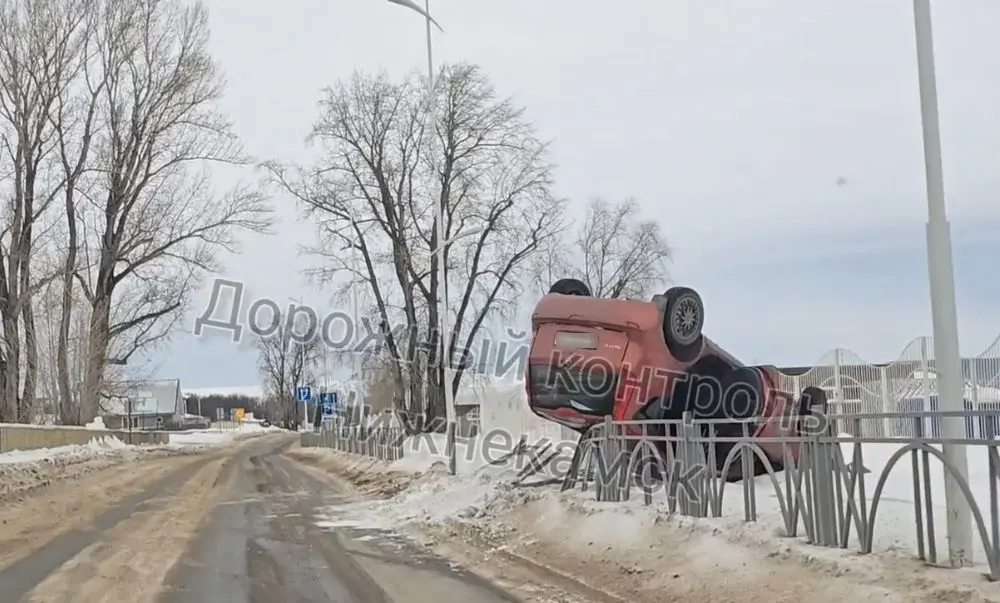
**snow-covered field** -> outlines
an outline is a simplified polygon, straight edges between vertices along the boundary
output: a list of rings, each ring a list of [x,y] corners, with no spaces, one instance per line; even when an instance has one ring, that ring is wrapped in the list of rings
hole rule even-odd
[[[960,571],[929,568],[914,560],[916,541],[910,456],[894,466],[883,493],[874,532],[874,555],[858,555],[856,544],[845,550],[812,546],[797,538],[784,538],[778,499],[767,476],[755,480],[758,522],[743,522],[743,495],[740,483],[726,486],[723,518],[697,519],[668,514],[663,496],[645,507],[641,494],[624,503],[597,503],[591,491],[560,492],[558,487],[519,488],[512,485],[516,467],[487,465],[481,441],[459,445],[459,476],[446,475],[443,441],[425,438],[406,442],[406,457],[390,465],[319,449],[303,449],[295,454],[334,464],[372,494],[393,494],[387,498],[362,500],[353,505],[330,507],[317,521],[328,529],[378,530],[407,533],[439,543],[460,540],[478,541],[481,548],[518,555],[568,571],[575,571],[637,601],[655,599],[665,571],[672,575],[669,586],[709,601],[760,600],[760,596],[797,597],[812,601],[866,600],[891,601],[935,600],[1000,601],[1000,587],[982,579],[983,566]],[[870,495],[886,462],[897,446],[864,444],[866,490]],[[941,467],[934,461],[931,467],[939,555],[946,556]],[[986,459],[970,454],[970,480],[979,500],[989,501]],[[983,553],[978,549],[975,560],[984,563]],[[980,502],[988,519],[989,502]],[[844,445],[848,461],[852,445]]]
[[[179,432],[171,432],[170,437],[170,445],[219,445],[226,444],[245,437],[267,433],[281,432],[281,429],[273,426],[262,427],[259,422],[248,421],[231,428],[222,429],[217,427]]]

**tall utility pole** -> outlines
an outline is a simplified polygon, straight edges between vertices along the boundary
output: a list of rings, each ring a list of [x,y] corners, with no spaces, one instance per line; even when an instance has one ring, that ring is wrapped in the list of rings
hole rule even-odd
[[[964,412],[964,388],[960,355],[950,228],[946,213],[932,28],[930,0],[913,0],[927,193],[928,217],[926,228],[929,280],[933,326],[934,352],[940,410],[945,411]],[[943,444],[942,451],[951,471],[945,471],[946,519],[950,561],[952,566],[959,567],[972,562],[972,531],[970,506],[958,484],[958,478],[968,483],[968,463],[965,444],[953,442],[967,437],[962,416],[942,417],[942,436],[950,443]]]
[[[455,448],[457,419],[451,382],[450,331],[449,325],[446,262],[448,244],[445,223],[446,209],[444,196],[441,187],[431,191],[435,209],[437,249],[434,250],[438,257],[437,261],[439,334],[440,346],[439,363],[441,367],[442,388],[444,392],[447,422],[446,451],[449,461],[449,470],[452,475],[457,472]],[[435,91],[435,75],[433,59],[432,25],[442,29],[430,15],[429,0],[425,0],[423,9],[410,0],[388,0],[389,2],[405,7],[422,15],[425,19],[427,74],[427,96],[431,154],[435,145],[437,136],[436,96]]]

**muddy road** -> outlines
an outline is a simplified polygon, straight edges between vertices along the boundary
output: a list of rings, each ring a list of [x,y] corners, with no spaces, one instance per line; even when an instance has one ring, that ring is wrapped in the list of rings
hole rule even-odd
[[[316,527],[315,514],[324,508],[348,501],[351,495],[282,454],[297,441],[293,435],[262,436],[216,451],[193,456],[143,461],[98,472],[72,483],[58,484],[17,504],[0,506],[0,599],[5,603],[386,603],[439,603],[446,600],[507,603],[517,600],[489,583],[427,553],[397,541],[381,541],[377,534],[364,537]]]

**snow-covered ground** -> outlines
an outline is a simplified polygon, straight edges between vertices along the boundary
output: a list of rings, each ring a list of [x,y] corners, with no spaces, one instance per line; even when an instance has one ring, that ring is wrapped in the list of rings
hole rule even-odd
[[[486,458],[499,456],[476,440],[459,446],[459,476],[446,475],[443,440],[425,437],[405,443],[405,458],[390,465],[316,449],[304,449],[297,454],[341,460],[341,470],[363,482],[370,492],[378,494],[380,481],[393,484],[383,491],[396,494],[384,500],[363,500],[353,505],[330,507],[318,520],[319,525],[331,529],[357,529],[431,533],[439,540],[476,537],[486,546],[564,565],[576,563],[595,578],[618,583],[640,601],[646,596],[632,584],[649,580],[631,574],[662,573],[664,554],[679,576],[701,576],[685,588],[710,600],[744,600],[737,591],[705,591],[703,582],[723,571],[732,578],[764,575],[783,580],[780,592],[768,587],[767,596],[799,596],[816,601],[856,600],[909,601],[936,597],[942,600],[985,601],[1000,600],[1000,587],[982,580],[983,566],[958,571],[928,568],[913,559],[917,549],[910,456],[906,454],[890,473],[882,495],[874,531],[874,555],[858,555],[856,541],[846,550],[810,546],[801,539],[783,537],[783,521],[774,488],[766,475],[755,481],[758,522],[744,522],[742,485],[727,484],[722,518],[696,519],[669,514],[663,495],[647,507],[638,493],[624,503],[597,503],[591,490],[560,493],[558,487],[519,488],[511,485],[517,467],[488,465]],[[940,464],[932,460],[931,483],[939,556],[946,556],[943,485]],[[865,444],[863,450],[869,499],[883,468],[898,446]],[[970,453],[970,482],[988,521],[989,482],[985,454]],[[597,560],[602,569],[606,562],[622,571],[606,575],[592,564]],[[404,487],[398,485],[400,473],[411,475]],[[977,540],[976,562],[986,562]],[[853,444],[843,444],[849,462]]]
[[[260,422],[248,421],[239,424],[234,427],[226,428],[213,427],[204,429],[170,433],[170,445],[220,445],[229,443],[244,437],[268,433],[281,432],[281,429],[273,426],[262,427]]]
[[[259,423],[248,422],[235,429],[224,430],[216,429],[171,433],[170,443],[163,445],[129,445],[116,437],[96,434],[88,444],[26,450],[15,450],[0,454],[0,502],[19,499],[56,481],[75,478],[94,471],[131,463],[141,459],[199,453],[249,437],[271,432],[274,428],[262,428]],[[91,430],[104,429],[99,422],[88,426]],[[64,427],[64,429],[81,429],[78,427]]]
[[[115,437],[100,437],[92,440],[86,445],[74,445],[21,451],[16,450],[0,454],[0,464],[12,464],[31,463],[51,459],[61,459],[68,460],[76,458],[89,458],[123,450],[130,447]]]
[[[26,450],[15,450],[0,454],[0,465],[9,465],[29,463],[57,459],[68,462],[101,456],[111,455],[128,450],[141,452],[165,449],[196,448],[228,444],[245,437],[281,431],[274,427],[262,427],[259,422],[245,422],[234,428],[226,429],[212,428],[171,433],[169,445],[130,445],[113,436],[96,436],[88,444]],[[105,430],[104,425],[99,420],[84,427],[89,430]],[[80,429],[77,427],[65,427],[65,429]]]

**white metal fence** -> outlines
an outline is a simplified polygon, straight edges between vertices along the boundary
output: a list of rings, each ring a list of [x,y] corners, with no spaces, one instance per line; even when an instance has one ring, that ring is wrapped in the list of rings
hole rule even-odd
[[[931,337],[919,337],[907,345],[896,360],[885,364],[870,364],[849,350],[837,349],[830,351],[802,374],[782,374],[781,389],[796,396],[806,387],[813,386],[824,389],[828,394],[831,414],[890,414],[939,411],[933,345]],[[1000,337],[980,355],[963,359],[964,395],[966,410],[973,411],[1000,410]],[[913,423],[888,416],[863,420],[859,426],[849,426],[847,434],[872,437],[916,437]],[[987,432],[998,433],[993,414],[966,418],[966,429],[969,437],[979,436]],[[940,418],[927,418],[923,432],[933,437],[940,436]]]
[[[922,432],[929,421],[957,417],[996,421],[1000,412],[992,411],[894,413],[893,418],[913,426],[914,437],[895,438],[836,435],[837,427],[824,422],[801,435],[773,438],[754,437],[717,435],[716,426],[730,421],[692,419],[689,413],[682,421],[606,422],[593,427],[575,450],[568,470],[563,474],[559,450],[536,456],[518,478],[525,485],[543,485],[555,480],[524,483],[535,474],[555,475],[565,489],[593,490],[598,501],[620,502],[641,494],[646,505],[666,503],[668,512],[698,518],[740,517],[746,522],[772,521],[781,535],[824,547],[854,549],[863,554],[902,546],[931,564],[948,564],[948,553],[939,550],[947,540],[942,472],[952,475],[972,513],[973,550],[963,551],[965,559],[988,565],[988,580],[1000,582],[1000,439],[973,436],[953,441]],[[969,464],[967,479],[941,452],[944,443],[965,447]],[[835,418],[836,423],[861,423],[874,418],[867,414],[849,414]],[[757,479],[739,479],[754,473],[763,474]],[[762,449],[765,444],[772,445],[771,456]],[[780,446],[781,454],[773,454],[774,445]]]

